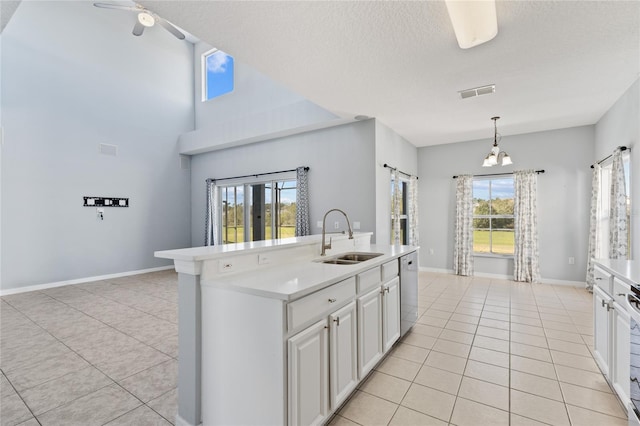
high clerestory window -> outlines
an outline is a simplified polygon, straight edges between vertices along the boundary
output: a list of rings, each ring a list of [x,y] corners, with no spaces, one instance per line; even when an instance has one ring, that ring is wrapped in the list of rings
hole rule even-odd
[[[202,102],[207,101],[233,91],[234,87],[234,58],[218,49],[214,49],[202,55],[202,65],[203,85]]]

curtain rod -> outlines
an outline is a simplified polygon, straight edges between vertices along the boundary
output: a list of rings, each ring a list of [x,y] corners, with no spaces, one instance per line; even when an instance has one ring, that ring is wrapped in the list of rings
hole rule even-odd
[[[487,174],[473,175],[473,177],[478,177],[493,176],[510,175],[514,173],[512,172],[508,173],[503,173]],[[535,173],[539,174],[544,173],[545,173],[545,170],[541,169],[543,170],[535,170]],[[453,178],[455,179],[459,177],[458,175],[454,175]]]
[[[596,163],[591,165],[591,166],[589,167],[593,169],[595,164],[600,164],[604,162],[613,156],[613,154],[610,155],[601,160],[596,162]],[[620,149],[620,151],[625,151],[631,148],[629,148],[625,146],[620,146],[616,149]]]
[[[286,170],[271,172],[253,174],[240,176],[221,178],[210,178],[206,180],[208,181],[215,182],[224,180],[237,179],[251,177],[255,177],[267,175],[284,173],[297,171],[297,169],[289,169],[291,170]],[[310,169],[307,165],[304,168],[306,172]]]
[[[388,168],[392,170],[397,171],[402,174],[409,177],[415,177],[412,175],[410,174],[397,169],[397,168],[391,166],[386,163],[383,166],[383,167]],[[418,176],[414,176],[417,178],[415,179],[418,179]]]

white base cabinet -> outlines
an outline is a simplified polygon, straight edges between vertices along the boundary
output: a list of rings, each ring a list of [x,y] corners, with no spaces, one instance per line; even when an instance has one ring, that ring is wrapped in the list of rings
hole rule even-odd
[[[264,424],[302,426],[323,424],[340,407],[398,339],[400,334],[400,285],[398,275],[398,260],[394,259],[290,302],[209,286],[202,286],[203,311],[202,370],[203,425],[233,425]]]
[[[596,284],[593,289],[594,323],[594,357],[601,370],[622,402],[626,407],[630,402],[630,316],[625,305],[626,294],[629,290],[618,279],[614,279],[612,275],[596,266],[594,275]]]

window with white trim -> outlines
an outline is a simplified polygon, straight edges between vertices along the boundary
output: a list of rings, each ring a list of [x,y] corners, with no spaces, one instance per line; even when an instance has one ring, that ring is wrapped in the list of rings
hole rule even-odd
[[[207,101],[225,94],[232,92],[234,88],[234,58],[218,49],[214,49],[202,55],[202,76],[203,80],[202,101]]]
[[[481,254],[514,255],[514,177],[486,178],[477,177],[473,181],[473,247],[474,253]]]

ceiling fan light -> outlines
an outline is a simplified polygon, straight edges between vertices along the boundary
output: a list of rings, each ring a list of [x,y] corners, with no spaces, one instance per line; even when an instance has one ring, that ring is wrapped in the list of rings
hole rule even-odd
[[[460,48],[465,49],[473,47],[486,42],[494,38],[498,33],[495,0],[446,0],[445,2],[454,30]]]
[[[505,152],[502,161],[502,166],[510,165],[514,164],[513,163],[509,155]]]
[[[152,27],[155,23],[155,18],[149,13],[145,11],[143,11],[138,14],[138,22],[144,26],[147,27]]]

